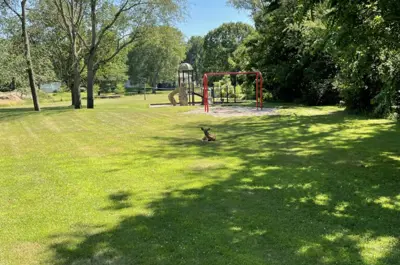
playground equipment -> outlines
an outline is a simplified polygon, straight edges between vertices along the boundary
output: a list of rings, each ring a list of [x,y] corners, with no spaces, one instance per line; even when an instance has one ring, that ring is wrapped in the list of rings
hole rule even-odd
[[[205,73],[203,77],[203,86],[198,92],[194,91],[196,87],[194,79],[194,69],[189,63],[181,63],[178,69],[178,87],[168,95],[169,100],[172,105],[176,106],[177,104],[174,96],[179,93],[179,105],[182,106],[194,105],[197,103],[202,103],[205,107],[205,111],[208,112],[210,104],[223,103],[229,103],[230,92],[229,91],[229,86],[226,87],[226,92],[222,92],[223,88],[219,87],[209,90],[208,83],[208,76],[220,76],[229,75],[235,78],[233,85],[234,103],[237,103],[236,88],[237,83],[236,78],[237,75],[255,75],[256,79],[256,106],[258,110],[263,108],[263,78],[261,72],[227,72]],[[201,97],[202,101],[201,102],[195,102],[195,96]],[[221,101],[217,103],[215,99],[219,96]]]
[[[180,86],[173,91],[168,95],[169,100],[174,107],[175,105],[176,107],[177,103],[174,97],[177,94],[179,94],[179,102],[180,106],[187,106],[188,104],[188,97],[185,84],[184,86],[182,83]]]
[[[263,105],[263,78],[261,72],[218,72],[216,73],[205,73],[203,77],[203,102],[205,110],[205,112],[209,112],[209,106],[210,102],[209,99],[208,78],[210,76],[216,76],[231,75],[235,76],[240,75],[255,75],[256,77],[256,104],[257,110],[261,109],[262,111]],[[214,98],[214,94],[212,97]]]
[[[181,63],[178,69],[178,87],[173,91],[169,95],[169,100],[174,106],[178,104],[177,103],[174,97],[177,94],[179,94],[179,105],[183,106],[192,105],[196,105],[195,98],[196,95],[203,98],[203,91],[200,91],[200,93],[195,92],[194,71],[193,67],[188,63]]]
[[[210,93],[212,100],[211,99],[212,104],[218,104],[231,103],[230,100],[233,100],[233,103],[243,103],[239,97],[238,99],[237,88],[237,77],[238,76],[234,75],[229,78],[228,77],[229,83],[224,83],[224,79],[219,82],[214,82],[214,84],[209,89],[211,93]],[[222,82],[223,84],[220,83]]]

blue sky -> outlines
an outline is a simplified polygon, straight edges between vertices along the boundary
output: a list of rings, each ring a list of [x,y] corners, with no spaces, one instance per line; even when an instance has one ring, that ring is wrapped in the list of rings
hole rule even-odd
[[[188,9],[188,16],[185,21],[177,24],[177,26],[185,35],[188,38],[195,35],[206,35],[208,31],[209,31],[217,27],[226,22],[243,22],[248,23],[253,25],[254,24],[248,13],[242,10],[238,10],[232,7],[227,5],[226,0],[189,0]]]

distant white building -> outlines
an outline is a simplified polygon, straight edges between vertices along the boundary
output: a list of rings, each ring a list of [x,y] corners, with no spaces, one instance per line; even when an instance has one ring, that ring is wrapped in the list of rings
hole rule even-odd
[[[41,84],[40,86],[40,90],[44,91],[42,92],[50,93],[57,92],[59,91],[61,86],[61,82],[52,82],[50,83]]]

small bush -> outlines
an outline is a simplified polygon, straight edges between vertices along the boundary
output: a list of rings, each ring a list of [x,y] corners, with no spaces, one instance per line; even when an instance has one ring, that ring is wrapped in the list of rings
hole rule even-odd
[[[98,93],[100,90],[100,85],[98,84],[94,84],[94,85],[93,89],[95,94],[99,94]]]
[[[117,85],[113,92],[116,94],[123,94],[125,93],[125,89],[123,84],[119,83],[121,84],[117,84]]]
[[[118,84],[114,81],[101,81],[100,86],[100,91],[103,93],[108,93],[112,92],[116,89],[117,85]]]
[[[332,87],[332,81],[328,79],[322,79],[324,80],[311,81],[307,86],[308,88],[302,90],[303,95],[301,102],[311,106],[326,105],[332,105],[336,104],[340,101],[339,94],[336,88]]]
[[[63,85],[61,85],[58,91],[60,93],[68,92],[71,90],[67,87],[69,86]]]
[[[248,100],[254,100],[255,98],[255,87],[254,83],[250,79],[246,79],[246,80],[241,86],[237,86],[241,88],[241,93],[244,94],[244,98]]]
[[[38,90],[38,97],[42,99],[53,99],[53,98],[52,94],[47,93],[41,90]]]
[[[144,89],[142,88],[124,88],[124,91],[127,93],[136,93],[140,94]]]
[[[263,101],[273,101],[273,94],[269,91],[263,90]]]
[[[396,111],[395,113],[391,113],[388,117],[388,119],[395,121],[400,121],[400,116]]]

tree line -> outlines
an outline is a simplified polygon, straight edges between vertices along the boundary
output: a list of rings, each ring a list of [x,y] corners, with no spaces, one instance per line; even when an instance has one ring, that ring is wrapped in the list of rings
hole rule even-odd
[[[0,0],[1,5],[0,30],[0,83],[7,79],[10,85],[29,81],[33,95],[35,85],[47,80],[56,79],[61,80],[70,88],[72,101],[75,108],[81,108],[80,87],[84,82],[88,92],[87,107],[93,107],[93,94],[95,83],[104,80],[125,81],[128,77],[134,85],[146,83],[155,86],[157,82],[175,80],[178,63],[185,61],[193,65],[196,79],[201,84],[203,72],[228,71],[261,71],[265,81],[266,96],[273,100],[302,103],[310,105],[343,104],[350,110],[371,113],[380,117],[394,116],[400,112],[400,1],[393,0],[227,0],[236,8],[249,12],[254,21],[254,26],[243,23],[226,23],[202,36],[193,36],[187,42],[182,32],[170,25],[182,16],[185,0],[73,0]],[[254,96],[254,79],[241,77],[238,81],[249,97]],[[16,74],[16,69],[26,69],[28,78]]]
[[[80,87],[84,78],[87,94],[87,108],[94,108],[94,87],[97,74],[107,75],[108,69],[115,70],[114,64],[120,65],[121,61],[125,61],[124,51],[137,41],[148,35],[155,26],[167,24],[181,17],[185,1],[181,0],[63,0],[0,0],[0,42],[4,48],[0,54],[0,82],[15,77],[18,84],[28,81],[34,104],[35,110],[40,110],[39,104],[36,93],[37,87],[40,82],[56,78],[63,81],[71,91],[71,100],[74,107],[78,109],[82,107]],[[24,78],[20,70],[25,68],[28,78]]]
[[[255,68],[262,71],[266,80],[266,87],[276,99],[288,101],[298,101],[312,105],[332,104],[342,100],[349,110],[372,113],[377,116],[386,117],[400,113],[400,15],[400,2],[396,0],[361,0],[357,1],[339,0],[230,0],[231,4],[240,9],[250,10],[254,19],[256,31],[247,38],[233,56],[235,62],[243,69]]]

